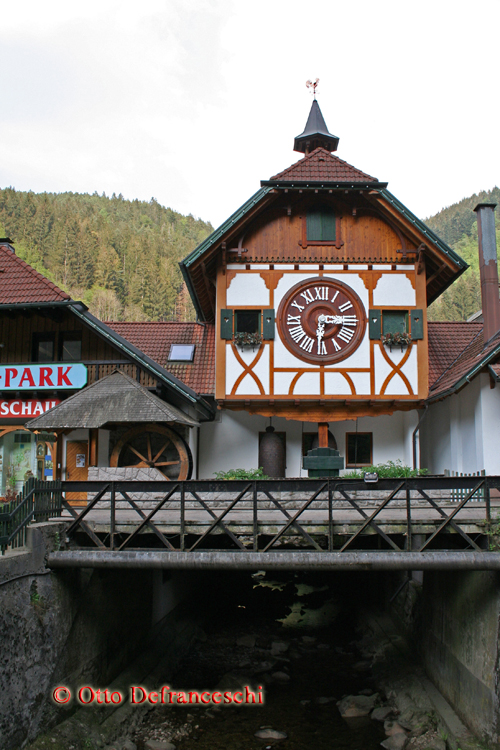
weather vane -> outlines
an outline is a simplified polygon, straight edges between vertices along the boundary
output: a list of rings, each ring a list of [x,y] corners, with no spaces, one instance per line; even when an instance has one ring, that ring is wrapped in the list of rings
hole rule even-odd
[[[316,90],[319,82],[319,78],[315,78],[317,79],[313,82],[309,79],[306,83],[306,87],[311,90],[312,89],[311,93],[313,94],[314,99],[316,99]]]

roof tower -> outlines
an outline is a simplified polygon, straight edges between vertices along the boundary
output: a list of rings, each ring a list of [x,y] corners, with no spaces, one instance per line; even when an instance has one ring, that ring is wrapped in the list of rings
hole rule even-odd
[[[330,152],[337,150],[339,138],[331,134],[328,129],[318,103],[314,98],[304,131],[294,139],[294,150],[303,153],[308,154],[318,147],[323,148]]]

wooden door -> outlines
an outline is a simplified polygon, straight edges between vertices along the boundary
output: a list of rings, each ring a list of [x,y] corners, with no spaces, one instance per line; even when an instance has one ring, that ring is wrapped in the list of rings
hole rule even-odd
[[[86,481],[88,478],[88,441],[68,441],[66,444],[66,479],[72,481]],[[71,505],[80,506],[87,504],[87,493],[76,492],[66,493],[66,499]]]

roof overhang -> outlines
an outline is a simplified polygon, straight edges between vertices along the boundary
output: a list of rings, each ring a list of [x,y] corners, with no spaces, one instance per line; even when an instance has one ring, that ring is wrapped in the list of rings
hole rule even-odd
[[[31,430],[36,430],[97,429],[109,424],[171,423],[194,427],[199,423],[171,404],[165,402],[135,381],[123,372],[115,371],[75,394],[45,413],[27,423],[26,427]]]

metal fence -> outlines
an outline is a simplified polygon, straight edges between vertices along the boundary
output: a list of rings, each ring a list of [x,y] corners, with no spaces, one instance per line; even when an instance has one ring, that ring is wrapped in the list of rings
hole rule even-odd
[[[378,539],[380,547],[397,552],[431,550],[437,544],[444,548],[453,539],[452,546],[482,551],[478,537],[489,532],[493,515],[500,511],[500,476],[445,476],[385,479],[370,485],[359,480],[338,478],[308,479],[206,481],[194,480],[180,482],[156,481],[41,481],[31,478],[17,499],[0,510],[0,547],[2,552],[25,544],[27,524],[62,517],[68,521],[66,536],[80,547],[90,546],[102,550],[138,549],[153,544],[164,549],[189,553],[196,550],[225,548],[241,551],[266,552],[290,543],[318,552],[355,550],[367,534]],[[77,507],[65,498],[74,496],[80,492],[88,499],[85,507]]]
[[[45,482],[32,477],[25,484],[22,490],[15,499],[0,506],[0,546],[1,554],[4,555],[8,549],[15,549],[25,546],[28,528],[30,521],[45,521],[62,513],[62,502],[61,483],[57,481]]]
[[[144,533],[156,536],[155,545],[171,551],[190,552],[203,549],[221,549],[221,535],[229,547],[240,551],[266,552],[293,541],[304,549],[341,552],[354,549],[365,535],[378,536],[381,546],[396,551],[424,551],[432,548],[438,535],[442,546],[443,532],[451,532],[463,547],[483,551],[476,537],[485,533],[491,522],[492,492],[500,511],[500,477],[439,477],[382,479],[375,485],[368,485],[361,481],[338,478],[308,479],[162,482],[115,481],[61,482],[61,492],[86,492],[89,499],[86,508],[76,508],[62,502],[72,519],[66,534],[74,540],[77,533],[100,550],[119,550],[144,547]]]

